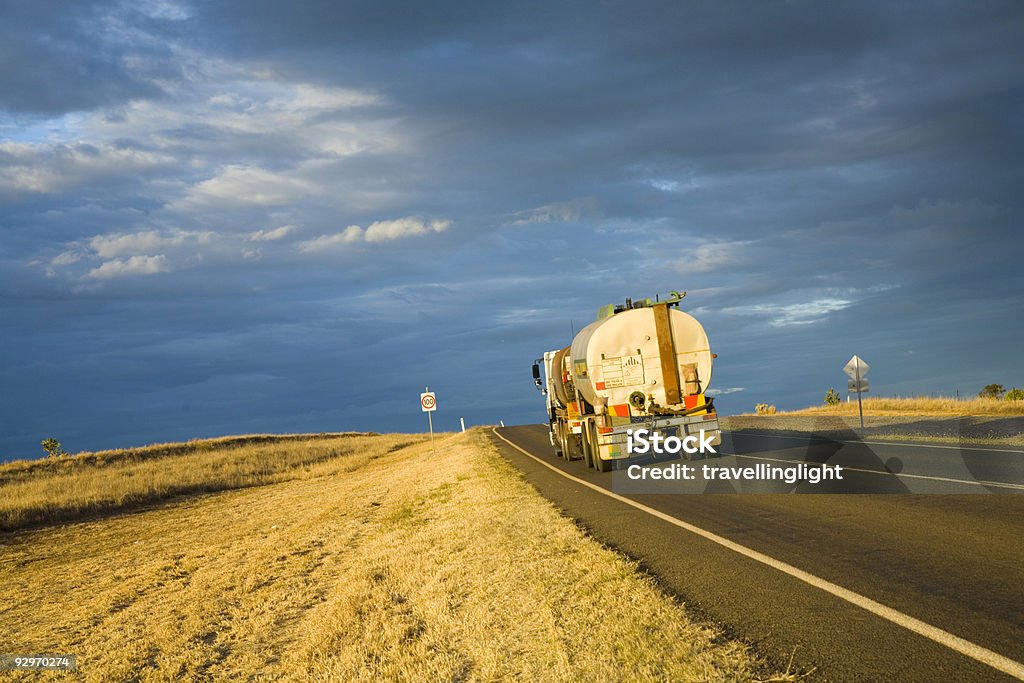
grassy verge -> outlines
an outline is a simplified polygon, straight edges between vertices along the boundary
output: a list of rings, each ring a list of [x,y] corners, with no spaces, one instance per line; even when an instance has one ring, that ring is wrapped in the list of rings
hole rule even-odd
[[[924,415],[948,417],[955,416],[1024,416],[1024,401],[1012,401],[987,398],[975,398],[964,400],[949,398],[908,397],[904,398],[869,397],[862,400],[865,416],[883,416]],[[859,416],[857,401],[851,401],[832,406],[815,406],[779,414],[790,415]]]
[[[344,457],[348,466],[357,467],[367,458],[372,458],[422,439],[420,435],[369,435],[348,433],[344,434],[272,437],[264,435],[195,441],[182,444],[163,444],[136,449],[79,454],[74,456],[34,461],[19,461],[0,465],[0,531],[66,520],[133,507],[177,496],[254,486],[310,475],[319,463]]]
[[[976,447],[991,446],[1001,448],[1016,449],[1024,446],[1024,435],[1005,437],[976,437],[966,436],[956,437],[914,432],[904,433],[896,432],[879,434],[867,438],[882,441],[894,441],[917,442],[941,445],[954,445]]]
[[[1015,449],[1024,446],[1024,419],[1011,417],[942,417],[913,415],[889,416],[865,415],[865,428],[861,429],[858,416],[836,415],[797,412],[763,416],[747,415],[723,417],[722,428],[729,431],[779,431],[812,433],[823,437],[844,440],[891,441],[921,442],[947,445],[980,447],[989,446]]]
[[[752,680],[757,665],[746,648],[688,620],[681,607],[663,594],[627,560],[590,540],[523,481],[478,431],[439,439],[437,456],[422,442],[354,464],[350,456],[322,460],[304,476],[270,484],[202,496],[127,515],[0,536],[4,551],[0,557],[0,639],[10,651],[76,653],[83,679],[156,681],[241,678],[252,680],[646,680],[709,681]]]
[[[812,432],[829,437],[841,438],[855,429],[859,438],[982,447],[987,446],[1014,448],[1024,446],[1024,401],[1012,401],[978,397],[964,400],[949,398],[909,397],[905,398],[869,397],[863,399],[864,429],[860,429],[858,404],[854,401],[841,403],[834,406],[816,406],[770,415],[743,415],[727,418],[723,425],[728,429],[776,430]]]

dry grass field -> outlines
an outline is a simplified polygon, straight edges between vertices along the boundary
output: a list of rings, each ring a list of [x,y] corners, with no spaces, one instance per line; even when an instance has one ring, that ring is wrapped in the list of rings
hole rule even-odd
[[[924,397],[902,398],[871,397],[863,399],[863,409],[865,416],[929,415],[934,416],[1024,416],[1024,401],[1014,401],[985,398],[974,398],[966,400],[960,400],[952,398],[934,398]],[[794,415],[823,415],[854,416],[858,415],[858,405],[855,400],[832,406],[815,406],[793,411],[787,411],[779,414]]]
[[[861,430],[857,401],[845,402],[835,406],[818,406],[768,415],[745,414],[723,418],[723,428],[730,430],[774,430],[811,432],[821,435],[848,439],[853,431],[861,438],[924,442],[965,446],[988,446],[1017,448],[1024,445],[1024,401],[1016,401],[976,398],[961,400],[950,398],[900,398],[870,397],[863,400],[865,428]]]
[[[318,463],[343,457],[347,467],[359,467],[368,460],[422,439],[421,435],[371,435],[344,432],[344,434],[228,437],[177,444],[160,444],[141,448],[78,454],[74,456],[32,461],[17,461],[0,465],[0,532],[34,524],[80,518],[93,514],[134,507],[174,497],[265,484],[307,475]]]
[[[990,446],[1015,449],[1024,448],[1024,417],[949,417],[910,415],[864,416],[865,428],[861,429],[858,415],[827,415],[797,412],[772,415],[751,415],[725,416],[720,419],[723,430],[731,431],[775,431],[813,433],[820,437],[844,440],[860,439],[878,441],[900,441],[932,443],[942,445],[979,447]]]
[[[747,648],[689,620],[679,604],[663,594],[633,563],[592,541],[517,475],[480,431],[440,437],[436,457],[421,436],[340,437],[222,447],[133,462],[101,463],[61,472],[60,467],[4,468],[0,492],[8,525],[34,525],[0,534],[0,644],[9,652],[77,654],[80,678],[88,681],[273,680],[370,681],[627,680],[750,681],[759,667]],[[44,523],[86,509],[89,518],[69,523]],[[82,479],[84,494],[58,482],[64,476]],[[175,472],[169,483],[147,464]],[[163,500],[140,508],[118,502]],[[188,491],[189,496],[164,499],[168,491]],[[175,489],[178,477],[191,482]]]

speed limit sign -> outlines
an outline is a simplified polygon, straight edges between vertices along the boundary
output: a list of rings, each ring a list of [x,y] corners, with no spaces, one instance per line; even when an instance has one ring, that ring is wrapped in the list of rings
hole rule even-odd
[[[436,411],[436,398],[434,392],[428,392],[424,393],[421,393],[421,407],[423,412],[431,412]]]

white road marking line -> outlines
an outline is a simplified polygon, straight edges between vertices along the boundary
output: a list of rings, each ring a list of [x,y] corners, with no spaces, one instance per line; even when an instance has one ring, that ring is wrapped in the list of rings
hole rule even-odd
[[[497,428],[492,428],[492,432],[505,443],[549,469],[575,482],[697,535],[753,560],[773,568],[933,641],[1018,679],[1024,681],[1024,664],[1016,661],[845,588],[781,561],[713,533],[569,474],[537,457],[510,441],[497,432]]]
[[[1024,484],[978,480],[966,480],[934,476],[892,472],[853,467],[842,465],[836,465],[846,470],[857,472],[899,477],[930,480],[946,482],[967,484],[982,487],[988,486],[1006,488],[1017,490],[1024,490]],[[791,460],[762,456],[744,455],[720,451],[720,454],[741,458],[796,464],[823,465],[819,462],[802,460]]]
[[[816,438],[837,443],[860,444],[894,446],[905,446],[923,448],[982,451],[991,452],[1024,454],[1024,450],[1014,450],[995,447],[990,448],[932,444],[924,444],[909,442],[884,442],[857,440],[837,440],[822,436],[810,435],[806,437],[800,437],[782,434],[750,432],[738,432],[723,430],[723,434],[742,436],[758,436],[806,441]]]

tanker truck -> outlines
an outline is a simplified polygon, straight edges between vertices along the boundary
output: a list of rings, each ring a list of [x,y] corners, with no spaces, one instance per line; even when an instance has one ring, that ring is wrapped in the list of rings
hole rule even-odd
[[[720,427],[712,399],[705,394],[711,379],[713,358],[706,333],[697,319],[678,309],[685,292],[672,292],[666,300],[628,300],[622,305],[607,305],[598,310],[597,320],[581,330],[567,347],[546,352],[533,363],[534,382],[546,397],[550,439],[556,455],[571,460],[582,458],[587,465],[603,472],[612,469],[615,462],[631,457],[627,445],[629,435],[645,428],[649,439],[675,437],[681,440],[703,433],[704,442],[716,446],[721,443]]]

